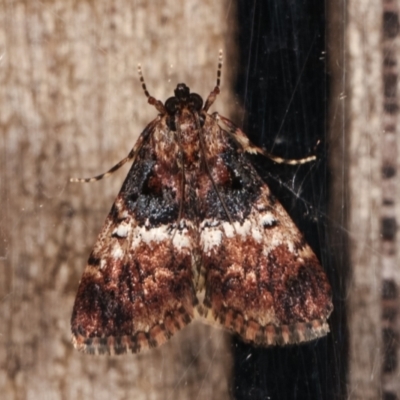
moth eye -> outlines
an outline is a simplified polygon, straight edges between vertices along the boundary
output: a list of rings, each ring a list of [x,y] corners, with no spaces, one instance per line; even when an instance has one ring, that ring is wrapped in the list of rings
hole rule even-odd
[[[201,96],[196,93],[191,93],[190,96],[190,103],[196,111],[200,111],[203,105],[203,101],[201,97]]]
[[[170,98],[166,100],[165,105],[164,105],[167,112],[171,115],[175,114],[176,110],[177,111],[179,104],[179,102],[177,98],[175,97],[170,97]]]

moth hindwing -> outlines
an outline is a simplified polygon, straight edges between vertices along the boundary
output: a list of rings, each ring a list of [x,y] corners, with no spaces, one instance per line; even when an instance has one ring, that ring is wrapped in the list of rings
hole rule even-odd
[[[246,153],[265,153],[261,149],[251,144],[244,133],[225,118],[207,112],[219,92],[220,61],[217,85],[204,102],[184,84],[178,84],[174,94],[164,104],[150,96],[141,75],[142,85],[150,103],[159,111],[159,116],[146,127],[129,155],[107,173],[84,181],[97,180],[114,171],[131,159],[133,164],[98,237],[79,285],[71,320],[73,342],[76,348],[85,352],[116,354],[139,351],[162,344],[196,317],[218,324],[239,335],[244,341],[263,346],[300,343],[324,336],[329,330],[327,319],[332,311],[331,290],[326,276],[317,258],[291,219],[249,162]],[[277,163],[285,160],[271,156]],[[298,162],[310,161],[311,157]]]

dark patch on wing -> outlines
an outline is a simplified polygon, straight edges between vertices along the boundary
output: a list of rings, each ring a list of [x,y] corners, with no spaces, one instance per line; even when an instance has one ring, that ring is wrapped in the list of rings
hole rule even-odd
[[[179,202],[177,198],[177,190],[179,190],[179,185],[168,185],[163,182],[163,174],[176,178],[174,183],[179,183],[180,176],[175,165],[171,165],[170,170],[166,170],[165,165],[161,168],[152,150],[149,146],[144,146],[137,160],[132,166],[124,183],[121,190],[121,195],[129,209],[133,214],[138,224],[143,226],[148,219],[151,226],[155,227],[163,224],[167,224],[177,220],[179,212]]]
[[[104,269],[95,274],[89,271],[84,273],[78,289],[71,321],[72,332],[75,337],[79,335],[88,338],[118,337],[136,335],[138,331],[138,326],[148,325],[150,328],[155,326],[169,314],[173,315],[181,307],[183,311],[181,316],[185,321],[191,318],[193,305],[197,302],[194,292],[190,253],[181,254],[168,250],[161,245],[154,249],[142,244],[142,250],[131,263],[109,260]],[[154,255],[154,259],[150,259],[150,254]]]
[[[276,248],[269,255],[269,260],[268,269],[271,281],[273,284],[271,292],[274,298],[275,308],[277,315],[282,323],[287,324],[298,322],[307,322],[315,319],[326,318],[332,310],[331,295],[331,290],[325,274],[314,254],[303,260],[298,258],[290,253],[284,252],[282,247]],[[276,274],[277,271],[281,271],[281,279]]]
[[[88,265],[97,267],[98,266],[100,265],[100,258],[94,256],[92,251],[89,257],[88,261]]]
[[[224,177],[217,181],[216,185],[221,197],[224,201],[231,218],[231,219],[242,221],[247,218],[250,213],[255,201],[259,198],[261,192],[262,184],[261,180],[256,171],[243,154],[236,151],[228,147],[227,151],[218,156],[222,162],[220,163],[216,162],[217,168],[224,168],[220,175]],[[207,193],[201,208],[202,213],[200,214],[201,218],[213,217],[225,221],[229,220],[226,212],[215,190],[212,186]]]
[[[93,279],[87,279],[83,278],[80,285],[73,311],[71,322],[72,333],[76,336],[77,334],[87,337],[108,336],[129,335],[133,333],[132,314],[132,308],[121,302],[114,290],[108,289],[102,282],[98,282]]]

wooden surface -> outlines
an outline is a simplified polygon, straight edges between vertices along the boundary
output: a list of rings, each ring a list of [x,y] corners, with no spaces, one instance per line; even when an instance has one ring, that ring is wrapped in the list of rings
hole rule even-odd
[[[380,215],[381,219],[380,232],[381,276],[382,280],[381,295],[381,313],[382,329],[381,334],[382,346],[382,398],[400,398],[400,303],[400,236],[398,232],[400,217],[400,205],[399,156],[400,152],[399,87],[400,39],[400,24],[399,20],[400,0],[383,0],[382,5],[382,62],[383,120],[382,125],[383,129],[380,146],[381,152],[382,199]]]
[[[349,342],[350,346],[349,363],[351,395],[353,399],[374,400],[380,398],[382,348],[380,310],[381,284],[380,224],[382,195],[381,188],[381,153],[383,101],[382,82],[382,74],[383,58],[381,46],[382,34],[382,7],[379,1],[351,1],[348,5],[349,21],[347,35],[348,66],[349,82],[348,91],[349,167],[349,221],[351,261],[352,268],[348,290],[349,300],[348,304],[349,314]]]
[[[0,7],[0,305],[0,390],[2,399],[204,399],[228,399],[232,364],[228,336],[206,326],[195,325],[185,330],[163,347],[143,354],[117,357],[93,357],[75,352],[70,342],[70,315],[79,279],[97,235],[127,172],[128,166],[107,180],[91,184],[69,184],[70,176],[92,176],[103,172],[127,155],[141,130],[158,112],[147,103],[137,77],[137,63],[141,62],[149,92],[163,101],[170,96],[177,83],[183,81],[205,98],[215,85],[218,50],[224,48],[225,58],[222,79],[222,93],[213,108],[228,117],[233,110],[230,83],[234,77],[235,61],[234,41],[235,10],[229,1],[106,1],[14,1],[0,0]]]
[[[330,102],[330,117],[332,188],[331,216],[332,220],[331,246],[336,249],[336,264],[343,297],[337,301],[342,306],[346,305],[347,311],[336,307],[336,318],[347,317],[347,328],[341,329],[344,336],[335,338],[339,355],[348,359],[341,362],[347,367],[346,398],[372,400],[382,398],[382,363],[383,351],[381,309],[382,279],[381,223],[383,190],[382,180],[383,100],[382,76],[384,53],[382,47],[382,26],[383,14],[381,2],[360,0],[346,2],[331,2],[330,36],[328,54],[330,71],[333,83]]]

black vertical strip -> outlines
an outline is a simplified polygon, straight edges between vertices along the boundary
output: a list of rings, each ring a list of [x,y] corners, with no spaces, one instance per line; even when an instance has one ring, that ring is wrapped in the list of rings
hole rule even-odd
[[[251,140],[277,155],[292,158],[301,158],[314,152],[317,141],[321,141],[318,151],[318,162],[302,166],[278,166],[266,160],[261,161],[259,172],[265,179],[303,233],[321,261],[332,284],[335,298],[340,296],[335,287],[333,274],[329,264],[329,252],[325,243],[326,219],[326,192],[328,176],[325,159],[325,139],[328,95],[327,90],[328,84],[325,69],[325,1],[315,0],[238,0],[240,58],[239,71],[236,88],[245,110],[245,117],[238,116],[235,122],[244,128]],[[343,390],[339,384],[346,381],[339,361],[343,357],[335,346],[333,338],[338,338],[338,334],[329,334],[327,338],[299,346],[262,349],[247,345],[238,340],[234,341],[235,361],[233,395],[239,400],[276,399],[283,400],[300,399],[339,399]],[[337,328],[331,325],[334,332]]]

